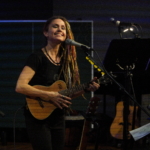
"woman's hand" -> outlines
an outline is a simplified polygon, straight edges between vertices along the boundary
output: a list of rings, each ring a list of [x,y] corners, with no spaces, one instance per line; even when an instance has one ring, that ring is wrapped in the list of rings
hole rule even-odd
[[[94,77],[94,78],[89,85],[89,88],[85,89],[88,91],[95,91],[99,89],[100,85],[100,84],[96,82],[97,78],[98,77]]]
[[[48,95],[46,99],[44,99],[50,102],[57,107],[61,109],[64,107],[67,107],[72,104],[71,102],[71,98],[60,94],[57,92],[48,92]]]

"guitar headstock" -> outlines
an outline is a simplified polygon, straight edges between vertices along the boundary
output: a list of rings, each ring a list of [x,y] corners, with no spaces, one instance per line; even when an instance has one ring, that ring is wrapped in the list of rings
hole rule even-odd
[[[100,102],[100,98],[96,97],[94,97],[90,99],[89,104],[87,108],[86,114],[89,115],[95,115],[98,108]]]
[[[101,76],[98,80],[99,80],[99,84],[103,84],[107,85],[108,83],[112,83],[111,79],[104,75],[105,76]]]

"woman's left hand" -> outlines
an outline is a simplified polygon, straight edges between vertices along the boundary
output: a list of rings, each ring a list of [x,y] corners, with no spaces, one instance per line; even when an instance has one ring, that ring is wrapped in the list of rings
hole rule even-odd
[[[95,91],[99,89],[100,85],[100,84],[96,82],[97,78],[98,77],[94,77],[94,78],[89,85],[89,88],[86,89],[89,91]]]

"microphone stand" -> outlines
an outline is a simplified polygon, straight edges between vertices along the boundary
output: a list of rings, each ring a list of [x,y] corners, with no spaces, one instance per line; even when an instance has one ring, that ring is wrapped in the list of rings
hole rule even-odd
[[[129,137],[128,133],[129,135],[128,128],[129,124],[130,126],[130,122],[128,122],[128,116],[130,112],[129,108],[130,104],[128,103],[130,103],[130,99],[127,98],[129,97],[125,97],[125,99],[123,99],[123,107],[124,105],[123,113],[123,125],[122,123],[123,127],[123,149],[126,150],[126,149],[128,145],[128,135]],[[118,64],[117,64],[120,69],[125,71],[125,85],[126,89],[130,94],[131,88],[131,84],[130,82],[133,75],[132,76],[131,69],[132,71],[135,67],[135,65],[131,66],[127,66],[124,68],[123,68]],[[133,118],[133,120],[132,120],[133,122],[135,118]],[[132,126],[134,124],[132,121]]]
[[[116,81],[111,74],[108,73],[100,59],[99,56],[95,50],[91,48],[89,49],[88,49],[85,47],[81,47],[84,51],[85,55],[86,53],[86,58],[94,67],[95,68],[104,76],[106,73],[106,76],[118,86],[120,90],[124,92],[126,96],[128,96],[134,103],[135,104],[146,114],[150,117],[150,115],[146,110],[146,109],[139,104],[132,95],[131,96],[127,89],[126,88]],[[96,61],[94,59],[89,53],[89,52],[93,51],[97,54],[97,55],[102,67],[100,67]],[[99,149],[98,148],[97,144],[96,142],[95,150]],[[127,144],[124,148],[124,150],[127,148]]]

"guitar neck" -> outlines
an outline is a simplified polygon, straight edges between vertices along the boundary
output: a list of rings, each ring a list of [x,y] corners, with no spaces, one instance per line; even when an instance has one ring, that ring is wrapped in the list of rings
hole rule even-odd
[[[81,84],[71,88],[59,91],[59,93],[66,96],[70,96],[77,92],[81,91],[89,87],[89,83],[83,83],[85,84]]]

